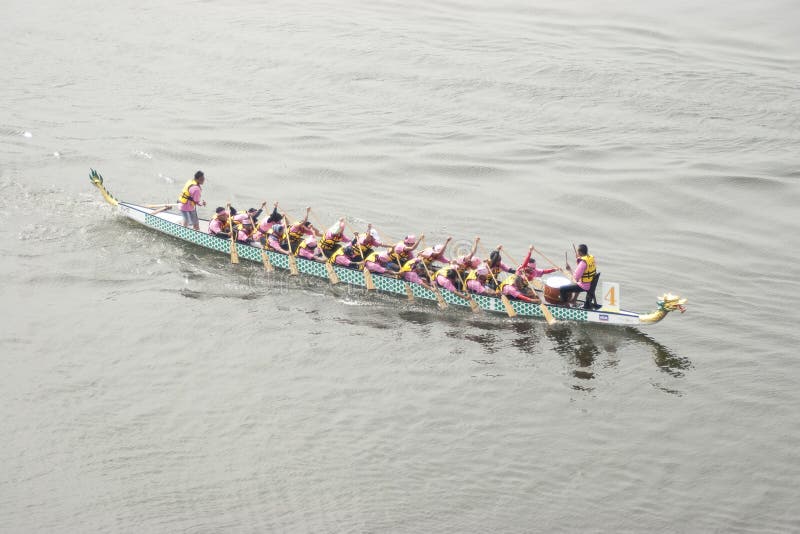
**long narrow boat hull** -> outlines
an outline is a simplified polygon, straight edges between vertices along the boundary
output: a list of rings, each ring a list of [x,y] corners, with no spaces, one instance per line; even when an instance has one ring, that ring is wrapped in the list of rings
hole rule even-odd
[[[108,202],[114,205],[127,217],[145,226],[187,242],[221,253],[230,254],[231,243],[229,239],[221,239],[205,232],[183,227],[181,215],[163,212],[143,206],[118,200],[105,189],[100,175],[93,171],[91,178]],[[562,321],[591,322],[618,325],[634,325],[651,324],[660,320],[671,310],[663,297],[659,302],[659,309],[652,313],[643,315],[625,310],[588,310],[551,305],[547,306],[556,319]],[[437,302],[435,293],[422,285],[372,273],[372,280],[377,290],[407,297],[406,285],[410,287],[415,298]],[[324,263],[296,256],[296,263],[299,273],[328,280],[329,275]],[[334,265],[333,269],[342,283],[360,287],[366,287],[365,277],[362,271]],[[479,308],[491,313],[506,314],[506,309],[499,297],[471,294]],[[519,317],[544,318],[540,305],[512,299],[511,304]],[[237,247],[238,257],[258,263],[262,262],[262,248],[238,243]],[[289,270],[289,260],[286,254],[268,250],[267,254],[272,265],[277,269]],[[449,305],[470,308],[470,302],[447,290],[439,287],[440,294]],[[679,305],[685,304],[685,299],[680,299]],[[209,221],[202,221],[205,226]]]

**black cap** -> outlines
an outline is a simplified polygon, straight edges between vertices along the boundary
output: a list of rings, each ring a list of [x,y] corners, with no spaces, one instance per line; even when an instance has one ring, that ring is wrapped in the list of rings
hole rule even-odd
[[[194,177],[195,179],[204,178],[204,174],[203,171],[199,170],[195,173]]]

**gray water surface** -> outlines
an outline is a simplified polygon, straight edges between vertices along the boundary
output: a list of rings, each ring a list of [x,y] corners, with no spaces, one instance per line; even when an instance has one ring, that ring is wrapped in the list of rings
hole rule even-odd
[[[0,259],[3,311],[0,332],[0,531],[15,532],[785,532],[800,530],[797,322],[797,208],[800,195],[800,45],[797,3],[595,2],[255,2],[23,2],[11,0],[0,6]],[[557,262],[576,243],[588,243],[606,280],[620,282],[624,307],[646,313],[665,290],[689,297],[689,312],[642,329],[523,320],[452,310],[274,273],[164,237],[115,215],[86,180],[90,166],[99,170],[116,197],[138,203],[172,202],[197,168],[207,173],[205,217],[229,201],[242,208],[278,201],[296,217],[309,205],[324,227],[344,214],[357,227],[372,221],[388,239],[423,231],[429,244],[451,236],[460,246],[479,235],[488,249],[500,243],[518,261],[531,243]]]

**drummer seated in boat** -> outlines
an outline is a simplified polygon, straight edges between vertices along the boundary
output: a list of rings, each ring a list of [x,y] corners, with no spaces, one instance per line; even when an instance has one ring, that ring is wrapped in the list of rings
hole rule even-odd
[[[210,222],[208,228],[208,233],[214,236],[227,239],[230,239],[230,230],[231,226],[228,212],[222,207],[217,207],[214,216]]]
[[[573,306],[576,304],[578,295],[584,291],[588,294],[591,288],[591,284],[596,274],[596,266],[594,257],[588,253],[588,247],[584,244],[578,245],[576,258],[577,264],[573,276],[575,283],[560,287],[560,298],[562,302],[569,306]],[[591,309],[589,297],[584,304],[584,309]],[[566,270],[571,272],[571,267],[567,263]]]
[[[529,286],[527,281],[523,275],[511,274],[502,281],[499,286],[500,292],[510,298],[538,304],[540,301],[538,297],[535,293]]]
[[[305,237],[299,247],[298,246],[296,256],[311,260],[318,260],[322,258],[322,254],[317,249],[318,245],[317,238],[313,235]]]
[[[474,269],[470,270],[465,280],[467,288],[467,291],[478,294],[494,294],[497,292],[494,287],[489,285],[490,277],[490,271],[488,265],[483,264]]]

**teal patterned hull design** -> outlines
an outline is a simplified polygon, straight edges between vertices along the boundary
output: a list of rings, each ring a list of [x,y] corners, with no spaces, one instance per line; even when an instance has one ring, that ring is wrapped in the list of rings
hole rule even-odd
[[[118,207],[126,216],[156,230],[211,250],[230,255],[230,241],[212,236],[205,232],[183,227],[180,223],[180,217],[173,213],[160,213],[153,215],[151,209],[125,202],[119,202]],[[548,307],[555,318],[562,321],[593,322],[634,325],[640,324],[638,313],[623,311],[593,311],[549,305]],[[415,298],[436,303],[436,296],[432,291],[420,285],[384,276],[373,274],[372,279],[377,290],[406,297],[406,284],[409,285]],[[328,276],[324,263],[297,257],[296,262],[300,273],[327,280]],[[479,308],[488,312],[506,315],[506,311],[500,299],[494,296],[472,295]],[[360,287],[366,287],[364,276],[361,271],[335,266],[333,267],[341,282]],[[539,305],[512,300],[512,305],[519,316],[544,318]],[[253,246],[238,244],[237,249],[239,258],[261,263],[261,249]],[[287,256],[273,251],[267,251],[270,261],[276,269],[290,270]],[[457,295],[445,289],[440,289],[443,298],[449,305],[469,308],[469,303]]]

